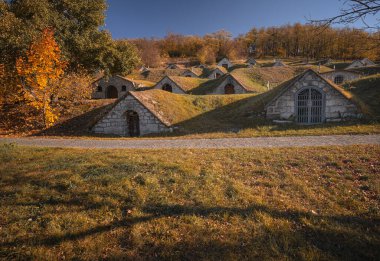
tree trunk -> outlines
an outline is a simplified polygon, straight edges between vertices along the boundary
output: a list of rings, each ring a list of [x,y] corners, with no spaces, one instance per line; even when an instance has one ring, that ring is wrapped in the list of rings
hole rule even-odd
[[[45,129],[47,127],[46,122],[46,95],[44,92],[43,101],[43,123]]]

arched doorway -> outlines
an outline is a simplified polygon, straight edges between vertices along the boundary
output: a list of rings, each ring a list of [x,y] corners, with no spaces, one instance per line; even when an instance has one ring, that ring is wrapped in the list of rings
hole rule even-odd
[[[118,98],[118,91],[116,87],[111,85],[112,86],[108,86],[106,92],[106,98]]]
[[[134,137],[136,137],[140,135],[140,132],[139,117],[136,111],[128,110],[126,113],[127,124],[128,128],[128,132],[129,136]]]
[[[230,84],[227,84],[225,87],[225,94],[234,94],[235,92],[235,90],[234,85]]]
[[[162,90],[170,92],[172,92],[172,86],[169,84],[165,84],[164,86],[163,84]]]
[[[296,96],[296,107],[297,121],[298,123],[309,124],[321,123],[323,120],[323,112],[324,114],[323,105],[323,94],[319,91],[313,88],[309,87],[300,91]]]

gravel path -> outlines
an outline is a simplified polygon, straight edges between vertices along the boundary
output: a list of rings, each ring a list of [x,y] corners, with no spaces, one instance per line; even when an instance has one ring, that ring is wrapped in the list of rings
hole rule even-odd
[[[295,147],[341,145],[377,144],[380,144],[380,135],[333,135],[329,136],[300,136],[278,137],[233,138],[211,139],[177,139],[173,140],[155,139],[131,139],[127,140],[107,139],[63,139],[41,138],[0,138],[0,143],[16,143],[20,145],[29,146],[55,147],[66,148],[100,148],[105,149],[128,148],[154,149],[159,148],[257,148],[280,147]]]

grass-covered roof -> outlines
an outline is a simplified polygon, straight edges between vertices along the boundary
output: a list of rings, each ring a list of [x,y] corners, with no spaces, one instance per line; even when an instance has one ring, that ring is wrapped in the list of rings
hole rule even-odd
[[[208,79],[199,78],[193,77],[173,76],[168,76],[168,78],[169,78],[179,86],[182,90],[186,92],[190,92],[195,89],[209,81]]]
[[[155,68],[151,68],[147,71],[143,72],[135,71],[128,75],[127,77],[131,79],[138,80],[144,80],[152,82],[156,82],[160,81],[163,77],[168,76],[180,76],[188,69],[165,69]]]
[[[141,102],[141,103],[167,126],[175,125],[187,121],[203,114],[246,99],[254,97],[254,94],[230,95],[204,95],[200,96],[194,95],[185,95],[177,94],[155,89],[141,92],[130,92],[131,95]],[[236,116],[231,115],[231,119]]]
[[[244,82],[246,82],[250,85],[254,86],[258,84],[265,87],[268,82],[272,85],[276,85],[289,79],[295,76],[296,72],[295,68],[291,67],[254,67],[252,68],[242,68],[236,69],[231,72],[232,75],[237,78]]]
[[[376,118],[380,118],[380,74],[377,74],[358,79],[347,83],[342,86],[349,91],[358,99],[365,105],[365,110],[364,112]]]

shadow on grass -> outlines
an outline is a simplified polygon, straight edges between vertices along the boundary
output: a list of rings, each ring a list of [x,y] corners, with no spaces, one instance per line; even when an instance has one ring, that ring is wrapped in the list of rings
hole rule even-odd
[[[93,124],[103,116],[103,113],[113,105],[114,103],[102,106],[89,111],[85,113],[62,122],[55,125],[32,136],[97,136],[90,132],[90,128],[92,124]]]
[[[162,245],[160,251],[164,252],[176,250],[182,258],[192,257],[195,251],[197,258],[212,257],[228,254],[232,251],[244,251],[243,245],[249,245],[253,246],[259,241],[267,240],[271,237],[277,238],[279,244],[281,244],[280,237],[287,236],[296,239],[295,245],[290,247],[299,247],[305,245],[312,246],[329,255],[345,259],[366,259],[375,257],[380,255],[379,242],[374,242],[363,235],[370,233],[375,235],[380,219],[372,220],[360,217],[348,216],[339,216],[315,215],[307,212],[290,210],[284,211],[262,205],[252,205],[246,208],[232,207],[216,207],[169,205],[148,205],[142,207],[143,216],[132,217],[125,215],[123,219],[115,221],[105,225],[96,226],[84,231],[55,236],[37,236],[26,239],[18,239],[0,244],[1,247],[19,247],[23,245],[52,247],[66,241],[76,241],[100,233],[109,232],[117,228],[124,228],[129,229],[137,224],[146,223],[156,219],[165,218],[178,218],[184,216],[193,216],[217,220],[227,216],[238,216],[244,220],[259,220],[258,213],[264,213],[272,218],[285,220],[291,223],[296,229],[284,235],[284,231],[273,229],[266,231],[268,238],[259,238],[252,236],[248,237],[250,242],[233,243],[228,241],[209,240],[206,244],[196,240],[190,242],[182,241],[174,245]],[[140,252],[150,252],[150,245],[144,245]],[[332,226],[339,225],[338,229],[333,229],[325,224],[327,223]],[[358,229],[363,234],[357,234]]]

